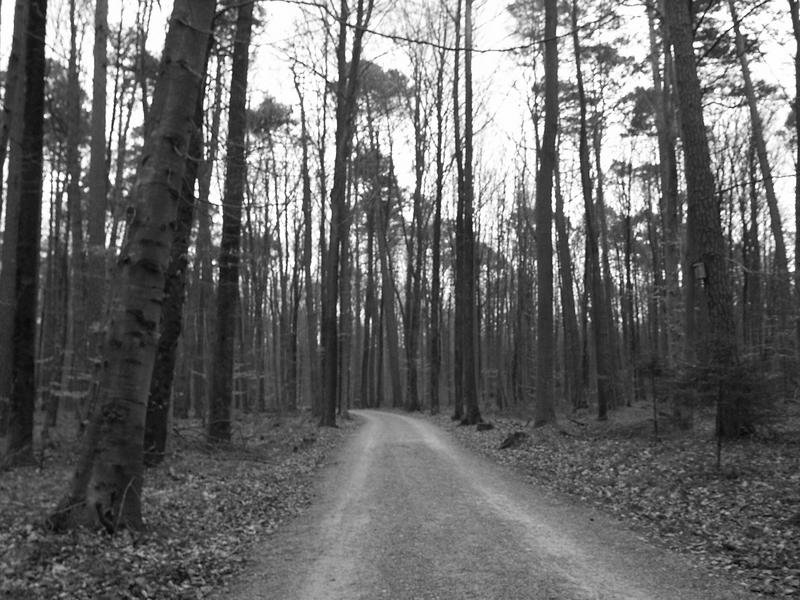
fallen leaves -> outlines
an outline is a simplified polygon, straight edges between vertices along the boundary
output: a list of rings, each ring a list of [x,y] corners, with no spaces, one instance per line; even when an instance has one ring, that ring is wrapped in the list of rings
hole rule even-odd
[[[0,597],[19,599],[138,599],[165,598],[185,600],[205,598],[246,566],[252,546],[288,518],[301,512],[311,500],[312,475],[353,424],[345,422],[340,429],[318,429],[310,421],[297,418],[278,427],[264,423],[248,438],[241,438],[233,449],[210,452],[202,445],[201,436],[185,436],[175,454],[163,465],[146,473],[144,506],[147,531],[140,534],[124,531],[113,537],[83,530],[57,536],[36,525],[64,491],[72,467],[61,461],[46,465],[43,469],[23,468],[4,474],[0,484]]]
[[[800,442],[796,433],[769,440],[747,440],[726,444],[723,453],[723,469],[716,470],[714,444],[708,428],[658,441],[645,434],[622,435],[611,425],[545,427],[529,431],[529,437],[506,449],[498,448],[513,432],[523,431],[523,422],[493,417],[496,430],[478,433],[472,428],[456,427],[445,417],[436,417],[437,424],[451,431],[459,441],[521,472],[533,482],[559,490],[600,505],[651,534],[653,539],[677,550],[694,554],[697,558],[740,579],[752,591],[769,596],[800,596]]]

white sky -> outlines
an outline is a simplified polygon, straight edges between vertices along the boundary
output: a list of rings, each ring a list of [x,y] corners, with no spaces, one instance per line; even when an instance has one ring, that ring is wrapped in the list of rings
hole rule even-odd
[[[476,128],[488,123],[476,141],[476,155],[499,170],[510,169],[516,146],[526,130],[527,144],[532,145],[526,98],[530,78],[525,76],[510,53],[480,53],[474,55],[475,91],[481,111],[476,118]],[[261,3],[267,13],[264,27],[254,39],[255,55],[250,78],[251,104],[256,106],[267,93],[292,107],[297,104],[286,56],[287,48],[297,36],[295,24],[300,8],[288,2],[274,0]],[[753,61],[752,68],[756,76],[778,83],[791,96],[793,87],[792,48],[780,46],[781,39],[786,40],[789,24],[787,19],[760,25],[765,61]],[[475,20],[475,44],[477,48],[502,48],[520,44],[512,33],[513,23],[505,8],[506,0],[479,0]],[[67,41],[68,0],[49,0],[50,31],[59,33],[48,37],[49,54],[66,61]],[[387,68],[408,64],[402,50],[392,43],[374,36],[368,36],[364,56]],[[165,19],[173,7],[170,0],[155,2],[148,44],[149,49],[155,56],[160,57],[166,28]],[[14,0],[5,0],[0,7],[0,64],[5,68],[10,47]],[[94,0],[78,0],[80,18],[88,24],[83,42],[86,71],[91,67],[91,37]],[[789,178],[777,181],[782,203],[784,220],[787,230],[793,230],[793,184]],[[646,23],[642,6],[633,3],[622,10],[628,12],[628,33],[632,36],[646,36]],[[110,0],[109,23],[118,22],[122,10],[127,21],[135,18],[136,0]],[[372,20],[372,28],[389,33],[403,33],[394,30],[395,24],[390,16]],[[613,143],[604,157],[605,164],[630,153],[624,144],[613,151]],[[410,173],[410,154],[403,155],[403,141],[398,144],[398,168]],[[646,43],[632,45],[641,60],[646,55]],[[780,2],[773,0],[778,15],[787,13]],[[562,53],[569,53],[569,39],[562,38]],[[787,164],[776,165],[776,175],[787,170]],[[569,74],[571,68],[565,59],[562,73]],[[84,86],[89,89],[89,76],[85,75]],[[641,84],[648,85],[646,77]]]

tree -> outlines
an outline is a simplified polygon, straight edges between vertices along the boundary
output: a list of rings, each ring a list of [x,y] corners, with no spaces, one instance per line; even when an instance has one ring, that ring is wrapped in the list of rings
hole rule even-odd
[[[577,0],[572,1],[572,37],[576,70],[579,107],[579,156],[582,194],[584,202],[586,230],[586,268],[587,294],[591,299],[591,318],[596,360],[598,399],[598,420],[606,420],[608,408],[615,404],[615,388],[613,380],[613,359],[609,350],[609,344],[611,322],[608,316],[610,312],[607,305],[611,300],[607,296],[601,273],[598,238],[598,224],[592,192],[590,157],[588,138],[587,112],[581,63],[581,48],[578,35],[577,18]]]
[[[194,129],[189,142],[185,173],[181,189],[173,244],[166,276],[161,322],[161,333],[159,337],[154,367],[150,385],[144,436],[145,463],[149,466],[159,464],[164,458],[168,432],[169,409],[175,373],[177,348],[183,325],[183,313],[186,291],[190,241],[196,201],[194,191],[203,155],[203,107],[205,96],[205,83],[197,97],[194,119]],[[212,46],[210,35],[202,72],[206,74]]]
[[[106,101],[108,17],[108,0],[97,0],[95,11],[95,24],[91,125],[91,145],[89,175],[89,198],[87,214],[87,259],[88,273],[86,277],[87,288],[93,291],[86,294],[86,317],[89,328],[88,352],[91,359],[95,357],[102,343],[102,319],[106,285],[105,230],[108,183],[108,172],[106,156]]]
[[[325,426],[334,426],[340,378],[338,354],[339,337],[338,316],[339,292],[339,280],[342,264],[341,246],[348,230],[346,195],[347,163],[351,154],[363,37],[372,14],[374,0],[358,0],[350,61],[347,60],[347,35],[350,10],[346,1],[341,0],[339,16],[339,27],[336,52],[338,79],[336,85],[336,135],[333,184],[330,194],[331,213],[327,252],[324,257],[324,275],[321,328],[323,351],[323,373],[324,407],[320,423]]]
[[[718,434],[723,437],[734,437],[750,429],[744,408],[740,404],[741,391],[732,387],[734,370],[739,362],[733,314],[732,291],[724,241],[716,198],[702,104],[702,95],[693,46],[693,27],[689,2],[665,2],[665,8],[673,46],[687,190],[687,215],[689,235],[696,243],[688,246],[687,262],[693,266],[694,280],[686,282],[689,287],[701,284],[708,315],[708,332],[693,350],[694,354],[706,367],[711,384],[717,391],[719,400]],[[690,303],[686,311],[694,310]]]
[[[19,193],[16,250],[15,297],[12,344],[9,432],[5,460],[13,465],[33,460],[33,421],[36,398],[35,372],[37,303],[39,267],[39,244],[41,224],[45,59],[45,43],[47,12],[47,0],[31,0],[24,9],[28,11],[24,39],[24,99],[22,137],[19,152],[20,186],[12,192]]]
[[[778,338],[778,351],[783,353],[788,342],[786,335],[788,331],[787,322],[792,312],[791,291],[791,283],[782,223],[777,200],[771,166],[768,158],[763,123],[759,109],[746,51],[745,39],[741,31],[741,24],[736,7],[735,0],[728,0],[728,6],[732,17],[736,48],[744,83],[744,90],[750,114],[752,140],[760,169],[768,207],[772,233],[775,246],[774,257],[776,276],[776,304],[779,327]]]
[[[7,199],[5,203],[5,224],[0,265],[0,331],[13,331],[16,301],[15,290],[17,239],[17,229],[19,210],[22,158],[23,117],[25,102],[25,84],[24,71],[29,11],[25,0],[17,0],[15,7],[14,25],[12,46],[8,65],[4,103],[4,118],[0,151],[4,160],[7,145],[10,151],[7,187]],[[6,403],[11,394],[12,370],[13,336],[0,336],[0,432],[4,432],[7,426]]]
[[[544,29],[545,45],[545,84],[544,125],[539,166],[536,176],[536,194],[535,215],[538,292],[537,305],[537,354],[536,395],[534,425],[542,425],[555,421],[553,369],[554,365],[553,272],[552,215],[552,190],[556,159],[556,136],[558,124],[558,43],[557,33],[558,11],[557,0],[545,0],[545,25]]]
[[[209,410],[208,437],[211,442],[229,442],[231,435],[230,413],[233,396],[234,358],[234,345],[238,312],[241,218],[246,181],[245,139],[250,36],[252,28],[254,2],[250,1],[238,6],[231,74],[231,93],[229,109],[225,187],[223,197],[223,226],[220,250],[216,329],[212,368],[212,390]]]
[[[795,72],[794,125],[795,149],[796,153],[795,162],[795,231],[800,233],[800,2],[796,0],[788,0],[789,4],[793,31],[796,44],[794,62]],[[800,235],[796,235],[795,242],[795,294],[800,294]],[[800,353],[800,319],[797,323],[797,348]]]
[[[456,256],[454,290],[455,301],[454,374],[455,385],[454,418],[465,424],[475,424],[481,421],[477,398],[476,345],[475,295],[476,281],[473,214],[474,187],[473,174],[473,109],[472,74],[472,0],[464,2],[464,89],[465,96],[463,141],[461,134],[459,88],[460,84],[459,63],[459,52],[455,53],[453,84],[453,108],[455,157],[457,169],[457,205],[455,251]],[[459,0],[454,18],[456,27],[455,37],[457,46],[460,39],[462,4]]]
[[[142,153],[127,243],[121,252],[108,339],[105,345],[102,377],[97,393],[97,407],[83,441],[84,447],[67,493],[49,519],[50,526],[59,530],[83,524],[113,532],[122,527],[142,528],[141,499],[143,463],[143,436],[150,377],[154,363],[162,297],[173,237],[171,224],[175,222],[185,166],[185,156],[194,126],[192,117],[202,82],[203,59],[215,9],[214,0],[175,0],[151,110],[151,119]]]

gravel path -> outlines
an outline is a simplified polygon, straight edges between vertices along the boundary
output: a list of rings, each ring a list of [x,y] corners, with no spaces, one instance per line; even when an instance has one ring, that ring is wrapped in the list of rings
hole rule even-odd
[[[755,597],[693,565],[691,559],[654,547],[630,532],[618,521],[564,497],[521,482],[512,472],[454,444],[449,435],[425,420],[400,414],[371,411],[352,411],[364,423],[324,473],[317,499],[310,511],[269,538],[261,550],[251,576],[223,598],[238,600],[275,600],[482,599],[581,600],[585,599],[722,600]]]

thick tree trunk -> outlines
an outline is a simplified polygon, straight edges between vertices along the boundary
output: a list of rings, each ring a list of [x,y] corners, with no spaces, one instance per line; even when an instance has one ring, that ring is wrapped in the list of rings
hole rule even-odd
[[[540,163],[536,178],[536,202],[535,207],[537,274],[537,352],[536,397],[534,416],[534,425],[542,425],[556,421],[553,382],[554,365],[553,270],[552,217],[552,199],[553,177],[556,160],[556,136],[558,125],[558,44],[557,32],[558,12],[557,0],[545,0],[545,84],[544,125]]]
[[[734,437],[751,428],[742,404],[741,391],[732,388],[732,377],[739,359],[733,314],[732,290],[725,246],[715,194],[715,187],[703,114],[701,89],[697,74],[693,43],[693,30],[689,4],[682,2],[667,2],[667,15],[675,56],[675,66],[684,154],[689,222],[696,223],[696,250],[686,258],[694,267],[699,279],[703,279],[703,290],[708,312],[708,333],[698,346],[696,354],[705,364],[711,378],[711,384],[718,388],[718,433],[724,437]]]
[[[213,353],[212,376],[212,391],[209,410],[208,431],[209,442],[226,443],[231,440],[231,407],[234,389],[234,344],[236,336],[236,325],[239,312],[239,286],[241,223],[242,205],[244,200],[246,171],[245,140],[249,57],[249,49],[253,18],[253,2],[245,2],[239,6],[237,20],[232,64],[227,146],[225,187],[223,198],[223,221],[220,251],[216,322],[216,333]]]
[[[461,305],[462,328],[457,331],[462,355],[461,372],[455,375],[461,379],[464,407],[464,415],[461,422],[467,426],[482,422],[478,399],[479,368],[477,362],[477,337],[476,284],[477,274],[475,266],[475,229],[474,224],[475,184],[473,176],[473,168],[472,47],[472,0],[466,0],[464,8],[464,193],[458,198],[462,200],[461,218],[462,222],[460,242],[456,244],[456,252],[461,255],[460,270],[455,277],[462,282],[456,292],[456,302]]]
[[[10,413],[5,459],[6,464],[23,464],[33,460],[33,437],[36,390],[35,380],[36,332],[42,192],[45,55],[45,44],[47,0],[30,0],[27,6],[28,13],[25,37],[23,130],[22,130],[19,198],[18,205],[15,293],[16,303],[13,322],[11,374]]]
[[[103,527],[110,532],[122,527],[142,528],[141,501],[143,462],[143,435],[149,386],[156,350],[156,337],[161,316],[161,303],[173,236],[170,224],[175,222],[189,140],[193,129],[192,115],[202,82],[203,57],[215,8],[214,0],[175,0],[153,103],[153,117],[143,150],[127,243],[120,256],[115,306],[113,310],[96,413],[84,438],[85,447],[67,494],[49,520],[52,527],[62,529],[81,524]]]
[[[5,227],[3,233],[2,258],[0,262],[0,331],[8,332],[13,331],[16,304],[15,289],[17,241],[17,229],[21,188],[23,119],[25,103],[25,72],[26,34],[29,14],[28,3],[23,0],[17,0],[15,7],[13,41],[7,70],[6,93],[4,101],[4,124],[9,150],[9,160],[5,214]],[[12,385],[12,365],[13,343],[12,336],[4,335],[0,337],[0,418],[0,425],[7,425],[6,413]],[[0,176],[2,176],[2,164],[0,164]]]

